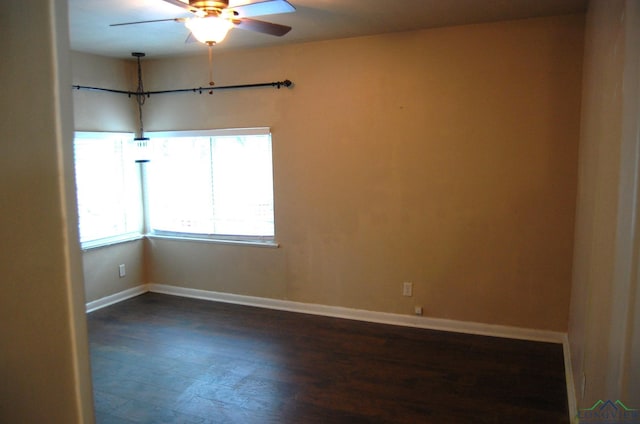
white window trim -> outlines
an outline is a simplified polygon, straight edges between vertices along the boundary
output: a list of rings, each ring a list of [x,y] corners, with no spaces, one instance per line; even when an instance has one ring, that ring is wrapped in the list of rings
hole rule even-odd
[[[93,139],[111,139],[115,136],[119,136],[123,138],[133,138],[135,133],[129,132],[120,132],[98,131],[74,131],[74,138]]]
[[[253,127],[249,128],[214,129],[204,130],[188,130],[182,131],[178,130],[146,132],[144,133],[150,138],[160,138],[183,137],[218,136],[216,137],[227,136],[256,135],[267,135],[271,134],[269,127]]]
[[[141,227],[140,231],[135,231],[97,239],[80,242],[80,248],[84,251],[102,247],[139,240],[143,239],[145,236]],[[111,139],[114,137],[120,137],[124,139],[129,139],[134,137],[134,133],[130,132],[89,131],[74,131],[74,139]]]
[[[230,245],[263,247],[276,248],[280,246],[276,239],[276,234],[277,230],[275,227],[274,236],[261,236],[206,234],[187,233],[150,230],[143,236],[148,239],[160,239]],[[146,132],[146,135],[150,138],[197,137],[213,137],[232,136],[255,135],[271,135],[271,131],[270,127],[252,127],[248,128],[211,129],[205,130],[179,130]],[[144,228],[150,228],[147,215],[145,218]]]
[[[160,239],[242,246],[248,246],[272,248],[279,248],[280,244],[275,241],[275,236],[247,236],[196,234],[161,231],[147,231],[145,232],[133,232],[89,241],[81,242],[81,249],[85,251],[103,247],[145,239]],[[206,136],[262,135],[271,135],[270,127],[253,127],[251,128],[215,129],[205,130],[195,130],[179,131],[181,130],[149,132],[145,133],[151,138],[189,137]],[[88,138],[99,139],[101,134],[104,139],[114,136],[133,137],[133,133],[109,132],[101,131],[97,132],[81,131],[76,131],[74,137],[79,138]],[[144,216],[143,228],[148,228],[148,216]]]
[[[249,246],[265,248],[279,248],[280,244],[272,240],[265,239],[260,241],[254,237],[244,236],[232,236],[227,238],[227,236],[209,237],[206,235],[192,235],[181,233],[164,233],[149,233],[144,235],[136,233],[127,234],[118,236],[99,239],[81,243],[81,250],[86,251],[141,240],[149,239],[170,240],[216,244],[239,246]]]
[[[200,235],[196,234],[164,232],[153,232],[144,236],[148,239],[174,240],[190,242],[194,242],[229,245],[263,247],[270,248],[278,248],[281,246],[271,237],[263,237],[261,241],[259,237],[245,236],[235,236],[217,235],[211,236],[204,234]]]
[[[146,236],[140,233],[135,233],[121,234],[121,235],[93,240],[84,242],[81,243],[81,249],[85,251],[94,249],[104,247],[140,240],[144,239]]]

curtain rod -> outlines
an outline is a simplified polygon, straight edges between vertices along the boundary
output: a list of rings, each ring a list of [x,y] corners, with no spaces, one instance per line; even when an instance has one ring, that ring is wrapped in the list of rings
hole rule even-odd
[[[202,93],[207,91],[211,94],[212,90],[236,89],[245,88],[268,87],[275,87],[279,89],[282,87],[290,87],[293,83],[287,79],[288,80],[263,83],[245,84],[239,85],[223,86],[203,87],[180,89],[153,91],[146,91],[142,93],[145,96],[149,97],[153,94],[162,94],[173,93],[190,92],[202,94]],[[141,93],[130,91],[119,90],[97,87],[74,85],[71,88],[79,90],[83,89],[85,90],[100,91],[121,94],[127,94],[129,97],[141,94]]]

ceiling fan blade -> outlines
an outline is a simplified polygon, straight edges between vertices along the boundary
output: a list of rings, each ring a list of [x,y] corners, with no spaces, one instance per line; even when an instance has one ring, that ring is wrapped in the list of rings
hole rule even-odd
[[[148,23],[161,22],[170,21],[181,22],[185,20],[182,18],[169,18],[167,19],[162,19],[152,20],[138,21],[122,23],[112,24],[108,25],[110,26],[121,26],[128,25],[141,24]]]
[[[282,36],[288,33],[292,28],[288,26],[267,22],[252,19],[242,18],[244,19],[234,20],[234,23],[237,28],[253,31],[270,35],[278,36]]]
[[[179,7],[189,11],[193,13],[198,13],[198,12],[202,13],[203,11],[195,7],[190,5],[188,2],[186,3],[182,1],[178,0],[162,0],[168,3]]]
[[[185,40],[185,44],[192,44],[197,42],[197,40],[190,31],[186,39]]]
[[[295,7],[285,0],[268,0],[264,1],[236,6],[229,8],[233,12],[235,17],[243,18],[248,17],[295,12]],[[175,2],[180,0],[171,0]]]

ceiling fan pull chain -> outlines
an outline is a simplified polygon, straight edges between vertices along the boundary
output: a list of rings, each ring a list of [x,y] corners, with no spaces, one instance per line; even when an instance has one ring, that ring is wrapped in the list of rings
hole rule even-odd
[[[215,84],[213,80],[213,74],[212,55],[212,49],[213,45],[209,43],[209,84],[212,88]],[[213,90],[209,90],[209,94],[213,94]]]

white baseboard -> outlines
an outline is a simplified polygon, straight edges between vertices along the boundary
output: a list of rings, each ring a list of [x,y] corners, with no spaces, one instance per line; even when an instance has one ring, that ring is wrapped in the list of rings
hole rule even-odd
[[[349,319],[377,323],[444,331],[525,340],[547,342],[562,344],[565,352],[565,369],[571,364],[568,356],[568,345],[566,333],[560,332],[464,321],[371,311],[340,307],[242,295],[188,288],[170,285],[149,283],[140,285],[85,304],[88,313],[139,295],[149,291],[157,293],[258,307],[277,310]]]
[[[153,283],[146,285],[149,291],[159,293],[229,303],[279,310],[363,321],[386,324],[463,333],[517,339],[557,343],[562,344],[565,338],[565,333],[550,331],[463,321],[379,312],[324,305],[314,304],[217,292]]]
[[[131,298],[147,292],[149,291],[146,284],[143,284],[108,296],[86,303],[86,312],[89,313],[94,311]]]

